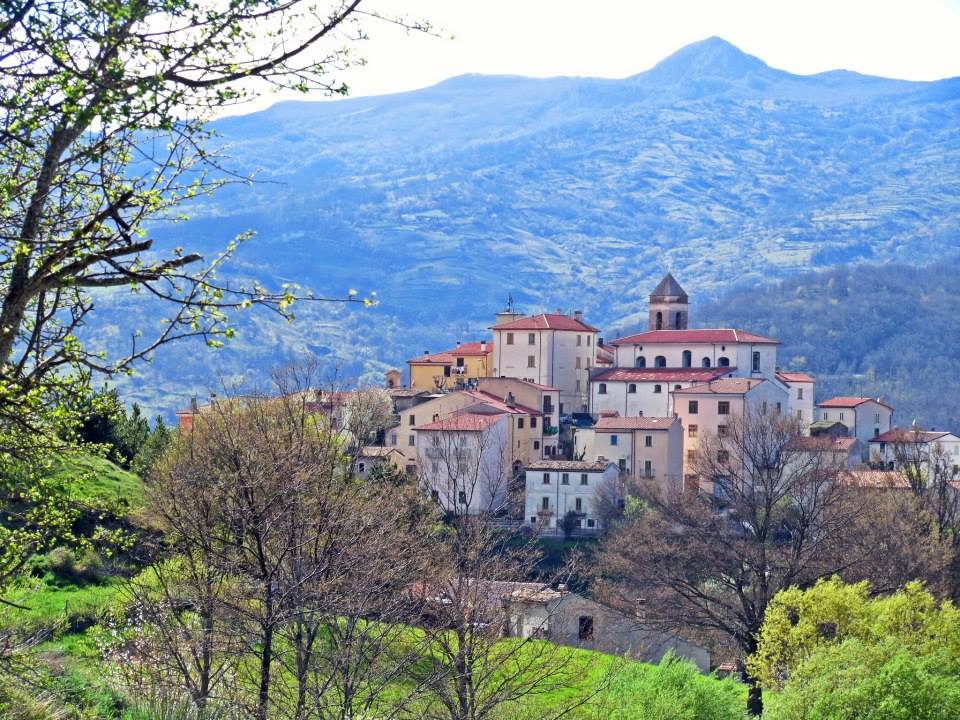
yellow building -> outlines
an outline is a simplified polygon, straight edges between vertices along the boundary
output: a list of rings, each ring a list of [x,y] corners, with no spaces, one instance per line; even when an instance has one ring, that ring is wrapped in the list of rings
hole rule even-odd
[[[438,353],[428,354],[406,361],[409,367],[410,389],[433,391],[444,389],[463,389],[471,382],[483,377],[487,377],[491,375],[492,344],[485,341],[478,342],[458,343],[456,347],[450,350]]]

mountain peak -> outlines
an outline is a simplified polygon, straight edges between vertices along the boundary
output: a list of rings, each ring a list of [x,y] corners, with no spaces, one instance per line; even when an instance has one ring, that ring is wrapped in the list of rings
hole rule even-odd
[[[717,36],[714,36],[692,43],[680,49],[643,74],[661,81],[679,81],[684,79],[702,77],[718,77],[732,80],[739,79],[750,73],[769,70],[769,66],[759,58],[746,53],[727,41]]]

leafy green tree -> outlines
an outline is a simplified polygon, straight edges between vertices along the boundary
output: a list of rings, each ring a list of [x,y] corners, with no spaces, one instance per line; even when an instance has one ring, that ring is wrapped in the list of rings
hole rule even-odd
[[[376,484],[392,485],[398,487],[408,484],[411,478],[400,468],[387,461],[382,461],[375,464],[368,475],[368,479],[371,483]]]

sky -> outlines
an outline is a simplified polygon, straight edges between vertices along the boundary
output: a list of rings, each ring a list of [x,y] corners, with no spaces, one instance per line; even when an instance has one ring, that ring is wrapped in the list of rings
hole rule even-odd
[[[803,75],[839,68],[870,74],[912,80],[928,80],[960,76],[960,0],[512,0],[367,0],[368,5],[387,13],[427,19],[436,27],[439,37],[405,32],[383,24],[368,24],[370,39],[357,48],[368,64],[344,75],[353,96],[375,95],[421,88],[462,73],[500,73],[544,77],[564,75],[622,78],[647,69],[686,44],[717,35],[775,67]]]

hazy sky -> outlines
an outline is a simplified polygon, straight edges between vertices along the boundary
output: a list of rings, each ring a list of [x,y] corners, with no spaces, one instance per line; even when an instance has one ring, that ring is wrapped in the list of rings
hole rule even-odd
[[[361,48],[370,64],[350,78],[355,95],[377,94],[426,86],[451,76],[467,72],[521,74],[535,76],[573,75],[621,78],[646,69],[685,44],[716,34],[772,65],[801,75],[839,68],[896,78],[927,80],[960,75],[960,0],[585,0],[380,0],[378,6],[424,17],[445,30],[443,38],[420,37],[370,26],[371,40]]]

